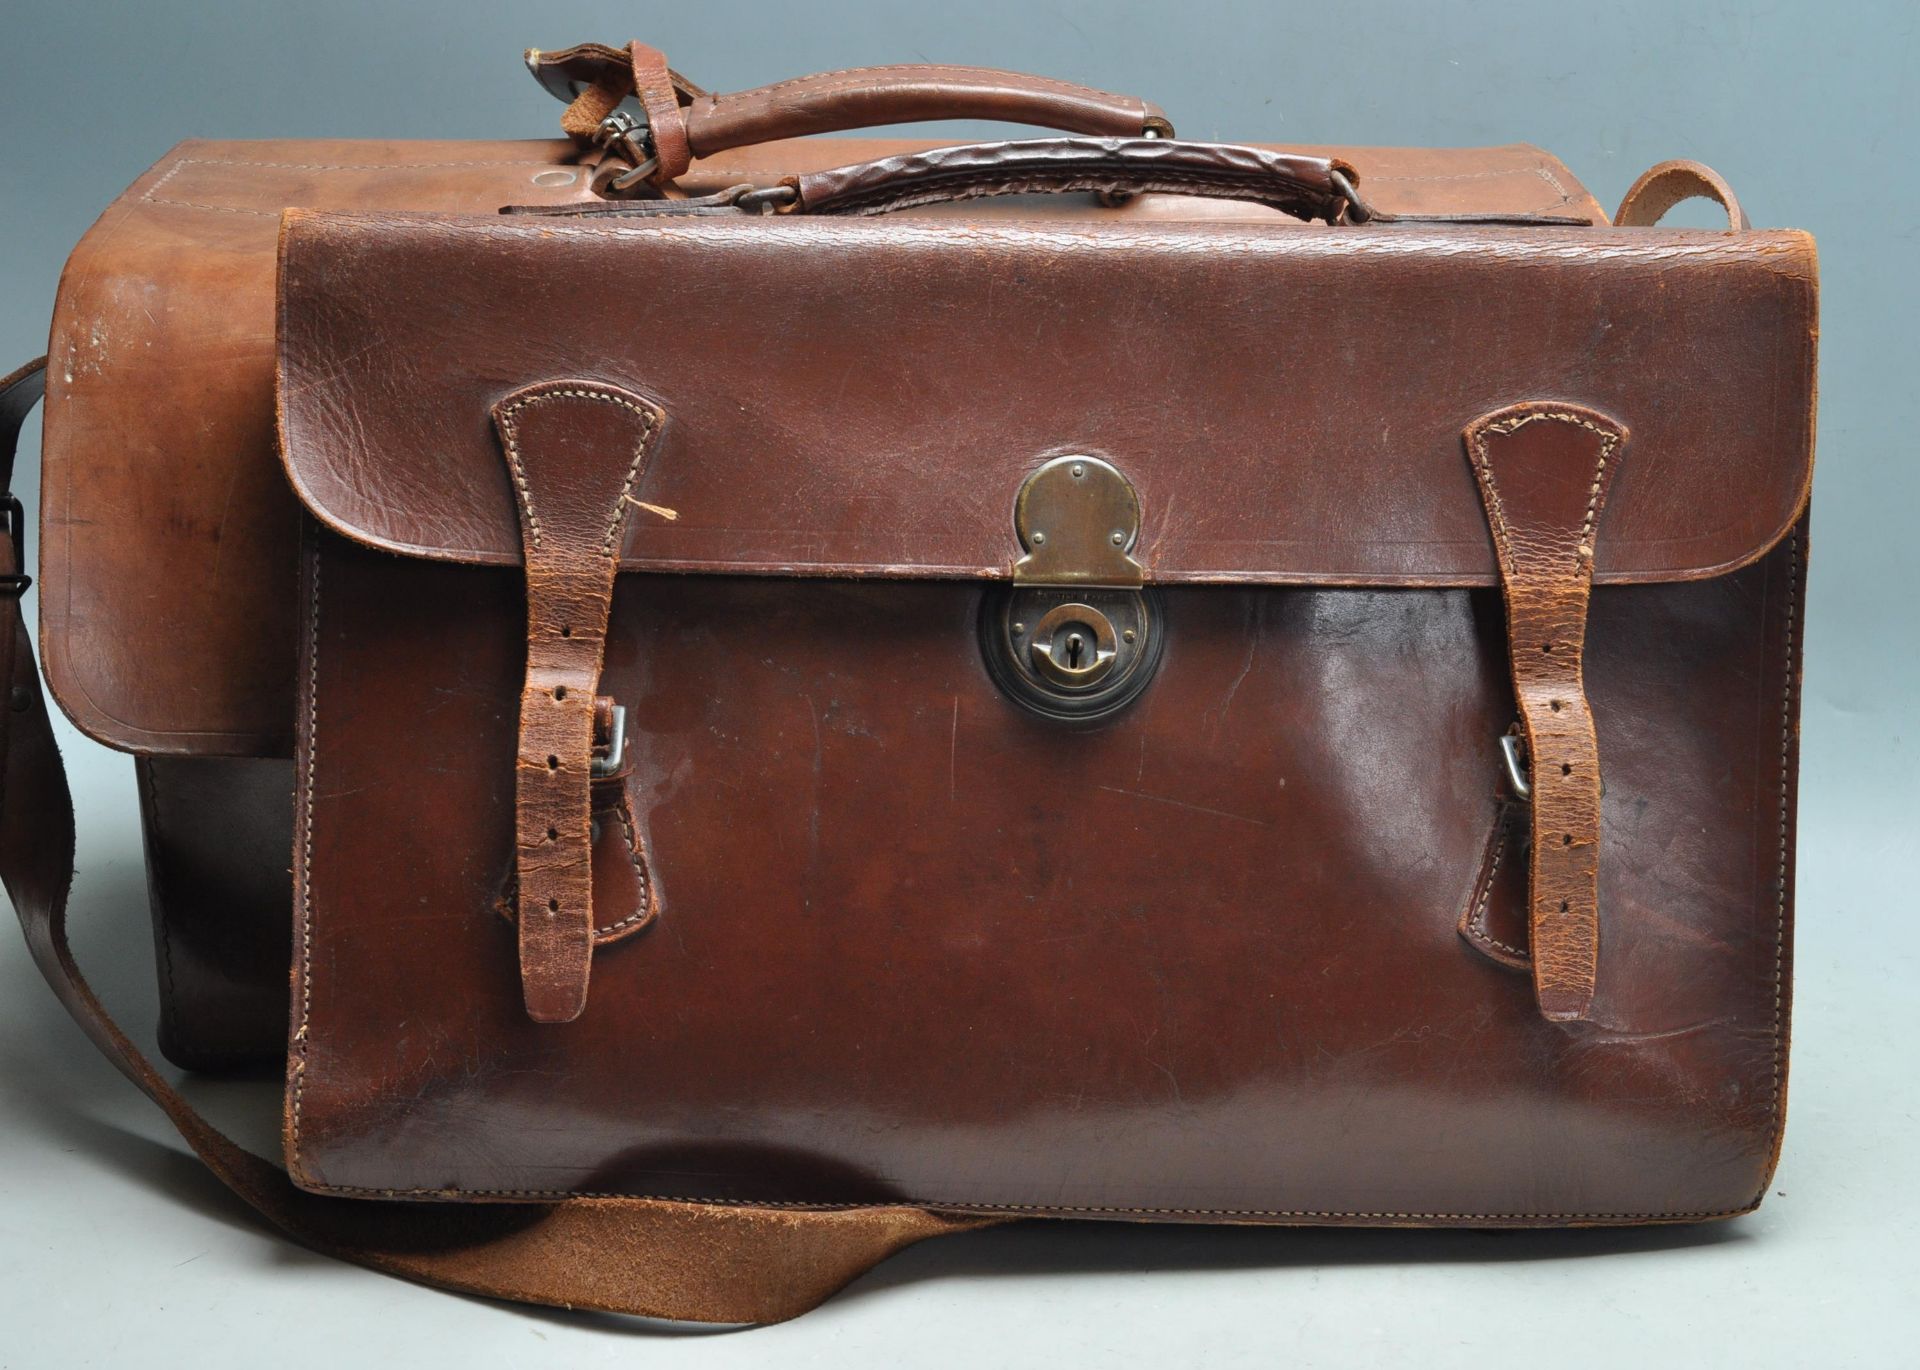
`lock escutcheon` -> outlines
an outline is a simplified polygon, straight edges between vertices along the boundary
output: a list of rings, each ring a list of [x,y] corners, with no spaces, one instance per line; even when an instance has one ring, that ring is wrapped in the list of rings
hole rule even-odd
[[[988,592],[983,605],[981,631],[984,654],[992,676],[1013,699],[1036,712],[1058,719],[1089,720],[1112,714],[1138,696],[1155,673],[1163,646],[1159,595],[1145,586],[1145,569],[1131,553],[1139,538],[1139,501],[1130,481],[1110,462],[1085,454],[1055,457],[1042,464],[1024,482],[1015,501],[1014,529],[1026,553],[1012,567],[1012,585]]]
[[[1112,622],[1102,611],[1085,603],[1069,602],[1050,609],[1032,629],[1028,652],[1035,670],[1046,679],[1064,687],[1081,688],[1093,686],[1111,672],[1117,659],[1119,639]]]
[[[1011,698],[1037,713],[1061,720],[1091,720],[1108,716],[1132,702],[1149,683],[1160,661],[1164,638],[1159,595],[1153,589],[1060,588],[1006,585],[986,592],[980,624],[983,653],[991,676]]]

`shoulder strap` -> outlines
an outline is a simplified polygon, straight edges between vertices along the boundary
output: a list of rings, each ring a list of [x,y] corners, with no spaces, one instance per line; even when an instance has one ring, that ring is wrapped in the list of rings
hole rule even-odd
[[[0,878],[12,898],[34,960],[62,1003],[98,1048],[164,1111],[197,1155],[228,1187],[289,1236],[316,1251],[436,1287],[516,1301],[707,1323],[772,1323],[803,1314],[893,1252],[926,1238],[1005,1220],[901,1206],[814,1211],[592,1197],[540,1204],[428,1204],[326,1197],[297,1189],[282,1168],[241,1148],[203,1119],[113,1021],[75,964],[66,935],[67,901],[73,875],[74,819],[69,790],[21,610],[25,582],[18,506],[9,499],[9,536],[0,540],[0,675],[11,683],[10,707],[0,709]],[[45,358],[0,379],[0,489],[9,488],[19,428],[45,388]]]

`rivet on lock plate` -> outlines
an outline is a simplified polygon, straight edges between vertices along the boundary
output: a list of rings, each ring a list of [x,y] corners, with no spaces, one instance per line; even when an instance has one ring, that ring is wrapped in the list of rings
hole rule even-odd
[[[1144,585],[1144,568],[1132,555],[1140,527],[1139,500],[1131,484],[1114,465],[1093,456],[1073,455],[1050,459],[1025,481],[1016,500],[1014,524],[1025,553],[1013,566],[1012,585],[986,595],[981,628],[987,665],[997,683],[1016,701],[1048,717],[1085,720],[1103,717],[1123,708],[1145,688],[1158,665],[1164,641],[1159,595]]]

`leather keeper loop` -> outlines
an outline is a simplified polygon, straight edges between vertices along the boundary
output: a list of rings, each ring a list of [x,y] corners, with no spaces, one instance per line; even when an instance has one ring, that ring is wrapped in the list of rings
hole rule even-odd
[[[635,40],[629,45],[634,93],[646,116],[656,166],[647,178],[657,185],[675,180],[686,172],[692,160],[687,123],[673,76],[663,52]]]
[[[535,1022],[572,1022],[585,1008],[596,929],[593,905],[592,781],[600,674],[629,496],[663,420],[662,410],[630,392],[597,383],[561,379],[526,387],[502,399],[492,410],[519,509],[527,589],[527,662],[516,761],[516,863],[519,961],[526,1009]]]
[[[1528,921],[1536,993],[1542,1015],[1557,1022],[1587,1018],[1595,992],[1599,951],[1598,882],[1602,786],[1596,731],[1584,687],[1582,665],[1596,536],[1602,509],[1628,433],[1616,420],[1580,406],[1534,400],[1485,414],[1467,427],[1464,436],[1494,542],[1507,614],[1513,685],[1532,764]]]
[[[1705,198],[1717,203],[1726,212],[1729,231],[1744,231],[1751,225],[1730,184],[1711,168],[1697,161],[1677,159],[1656,164],[1643,173],[1627,191],[1613,220],[1615,227],[1653,227],[1674,207],[1688,199]]]

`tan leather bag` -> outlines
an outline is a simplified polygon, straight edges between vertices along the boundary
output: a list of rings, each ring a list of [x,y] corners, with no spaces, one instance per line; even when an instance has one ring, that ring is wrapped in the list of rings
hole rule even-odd
[[[12,504],[0,865],[40,967],[81,1025],[249,1203],[313,1248],[435,1285],[537,1302],[729,1323],[789,1318],[913,1240],[1014,1217],[1495,1227],[1704,1221],[1751,1210],[1775,1167],[1785,1110],[1799,658],[1813,425],[1816,266],[1805,234],[1750,229],[1725,184],[1687,162],[1650,171],[1610,222],[1562,164],[1536,149],[1272,148],[1183,142],[1152,104],[1036,78],[936,66],[842,72],[716,97],[641,44],[528,56],[568,109],[556,143],[182,143],[119,198],[79,245],[61,286],[49,356],[0,385],[6,451],[45,386],[40,639],[52,692],[80,730],[137,758],[170,1058],[199,1070],[286,1059],[285,1170],[214,1132],[106,1016],[66,949],[73,816],[23,625],[22,516]],[[1058,135],[960,147],[789,137],[945,116],[1043,124]],[[1726,208],[1724,231],[1655,229],[1671,204],[1702,194]]]

